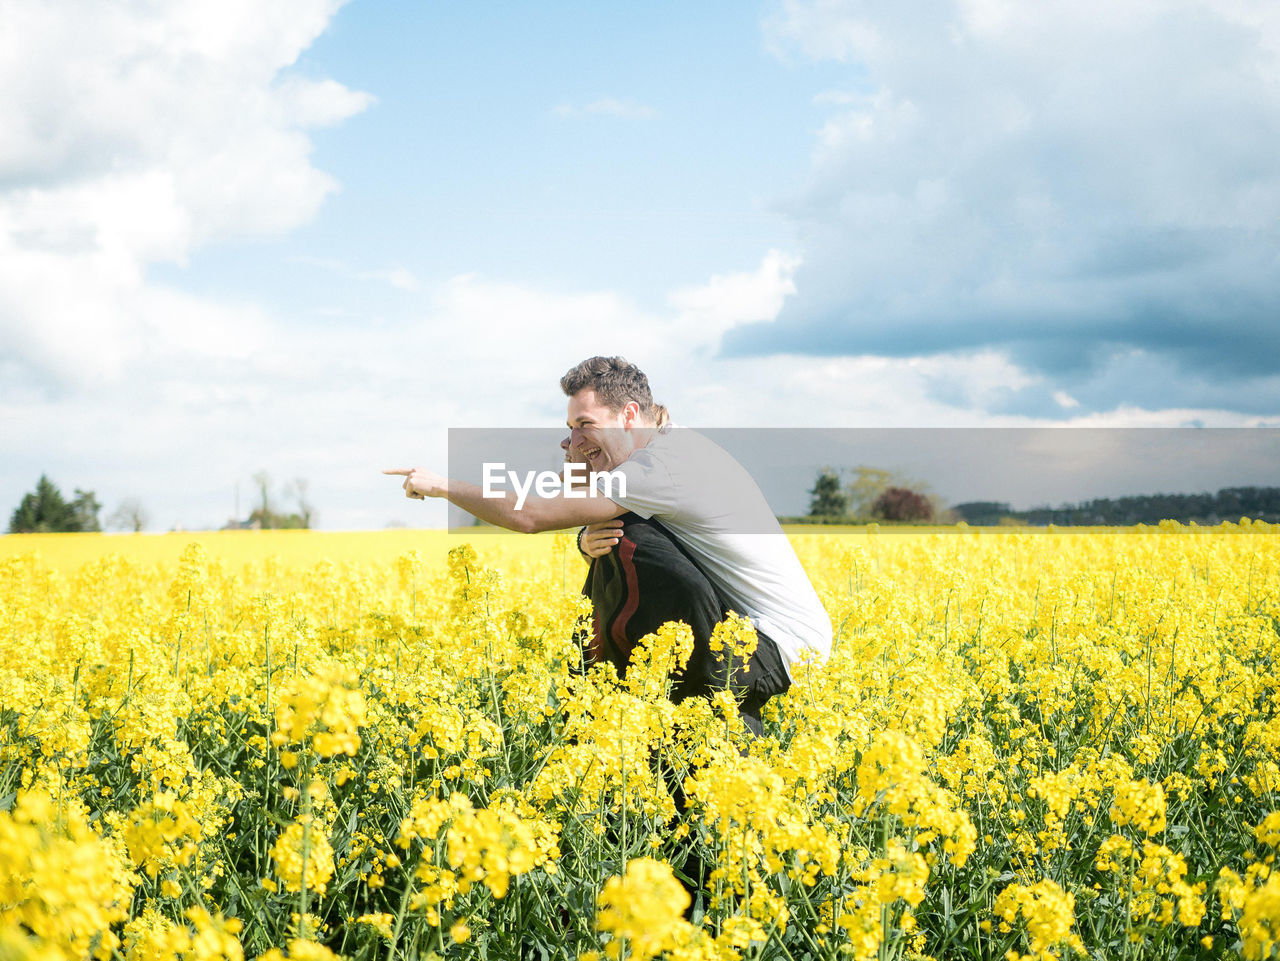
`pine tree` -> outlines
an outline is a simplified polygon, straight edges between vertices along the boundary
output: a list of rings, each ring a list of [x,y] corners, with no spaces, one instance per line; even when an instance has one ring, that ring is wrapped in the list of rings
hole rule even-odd
[[[68,502],[56,486],[43,474],[38,481],[34,492],[26,494],[10,518],[9,533],[63,532],[84,530],[86,521],[92,522],[91,530],[98,530],[96,512],[98,505],[92,494],[77,490],[77,499],[73,502]]]
[[[809,515],[816,517],[841,518],[847,514],[848,498],[841,486],[838,474],[828,466],[822,470],[816,479],[814,488],[810,490],[811,498]]]

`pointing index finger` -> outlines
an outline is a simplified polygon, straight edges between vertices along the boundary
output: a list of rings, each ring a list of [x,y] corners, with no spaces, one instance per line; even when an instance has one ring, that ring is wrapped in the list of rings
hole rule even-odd
[[[406,469],[403,468],[399,469],[384,469],[382,472],[387,475],[396,475],[407,476],[413,473],[413,469],[411,468]]]

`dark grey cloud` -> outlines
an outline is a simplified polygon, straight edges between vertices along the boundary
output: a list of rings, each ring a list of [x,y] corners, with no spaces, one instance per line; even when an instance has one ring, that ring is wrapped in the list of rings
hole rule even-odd
[[[1127,0],[1007,5],[954,0],[907,13],[886,2],[790,4],[774,35],[815,56],[840,57],[871,84],[821,132],[808,184],[783,205],[801,237],[804,262],[795,275],[796,294],[773,321],[741,326],[725,335],[721,350],[728,356],[786,353],[901,357],[997,350],[1045,381],[1046,392],[1081,390],[1081,405],[1108,402],[1170,406],[1195,393],[1242,412],[1275,395],[1271,380],[1280,373],[1280,131],[1280,9],[1269,3],[1150,5]],[[1156,360],[1172,381],[1132,381],[1127,392],[1108,375],[1115,361],[1136,352]]]

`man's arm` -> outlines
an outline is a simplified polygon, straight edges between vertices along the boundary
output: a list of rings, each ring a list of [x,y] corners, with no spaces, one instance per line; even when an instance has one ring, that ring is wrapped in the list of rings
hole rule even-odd
[[[518,510],[516,493],[507,490],[497,497],[484,497],[482,487],[443,476],[422,468],[384,470],[384,474],[403,476],[406,495],[411,498],[442,497],[483,521],[515,531],[528,533],[577,527],[621,516],[627,509],[592,489],[565,498],[563,489],[558,495],[550,497],[528,496]]]

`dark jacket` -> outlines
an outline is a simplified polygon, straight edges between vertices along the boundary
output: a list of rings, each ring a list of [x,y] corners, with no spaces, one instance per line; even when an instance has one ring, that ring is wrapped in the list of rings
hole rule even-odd
[[[730,611],[723,598],[698,565],[658,521],[629,513],[622,515],[623,531],[618,544],[607,554],[592,560],[584,589],[593,606],[593,630],[584,647],[588,664],[607,659],[624,677],[634,643],[669,621],[683,621],[692,630],[694,645],[687,667],[674,678],[671,699],[677,703],[688,697],[723,690],[732,670],[732,687],[744,705],[744,714],[753,705],[756,713],[765,700],[790,685],[773,641],[762,634],[749,672],[744,673],[741,658],[731,662],[728,651],[712,652],[709,643],[713,629]]]

